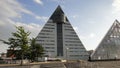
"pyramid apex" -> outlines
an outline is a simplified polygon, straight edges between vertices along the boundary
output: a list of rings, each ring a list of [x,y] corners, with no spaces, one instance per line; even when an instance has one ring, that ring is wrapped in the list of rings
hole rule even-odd
[[[61,8],[60,4],[59,6],[58,4],[57,8]]]
[[[56,12],[60,12],[64,13],[60,5],[58,5],[54,13]]]
[[[54,13],[58,12],[57,13],[59,12],[64,13],[60,5],[58,5],[57,8],[56,8]]]
[[[61,7],[60,6],[59,4],[50,18],[51,19],[55,22],[59,23],[60,22],[65,23],[66,21],[66,17]]]
[[[113,25],[117,25],[120,24],[118,20],[116,18],[113,24]]]
[[[120,23],[119,22],[116,18],[115,21],[116,23]]]
[[[117,19],[114,20],[117,21]]]

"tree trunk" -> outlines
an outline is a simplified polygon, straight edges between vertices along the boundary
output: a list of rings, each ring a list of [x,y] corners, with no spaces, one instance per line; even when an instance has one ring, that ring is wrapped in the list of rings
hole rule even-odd
[[[24,55],[22,53],[21,58],[21,64],[20,64],[22,67],[23,63]]]

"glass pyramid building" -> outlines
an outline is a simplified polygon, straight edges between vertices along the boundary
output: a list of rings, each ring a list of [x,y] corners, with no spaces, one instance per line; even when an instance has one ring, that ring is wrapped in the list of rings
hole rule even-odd
[[[91,56],[91,59],[94,60],[107,60],[116,59],[120,59],[120,24],[116,19],[113,24],[110,29],[109,29],[107,33],[99,45],[96,49]]]
[[[71,25],[67,18],[62,10],[60,6],[58,6],[52,15],[42,29],[36,38],[36,43],[37,43],[43,46],[45,50],[45,55],[53,58],[58,58],[72,60],[80,60],[78,59],[84,60],[88,60],[88,54],[86,50],[83,45],[78,36]]]

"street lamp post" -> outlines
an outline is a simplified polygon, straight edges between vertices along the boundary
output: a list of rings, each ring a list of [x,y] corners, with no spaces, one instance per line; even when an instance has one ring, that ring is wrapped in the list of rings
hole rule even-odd
[[[66,62],[68,59],[68,52],[69,48],[66,48]]]

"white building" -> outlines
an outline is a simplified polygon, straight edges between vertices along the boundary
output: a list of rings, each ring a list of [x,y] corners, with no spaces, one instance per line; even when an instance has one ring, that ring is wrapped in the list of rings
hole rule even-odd
[[[45,25],[42,29],[41,31],[36,38],[36,43],[40,44],[44,47],[45,51],[45,55],[48,55],[50,57],[56,58],[55,57],[64,59],[75,60],[79,60],[79,59],[83,60],[87,60],[88,58],[88,54],[86,50],[83,45],[78,36],[71,25],[67,18],[62,10],[60,6],[59,5],[52,15]]]

